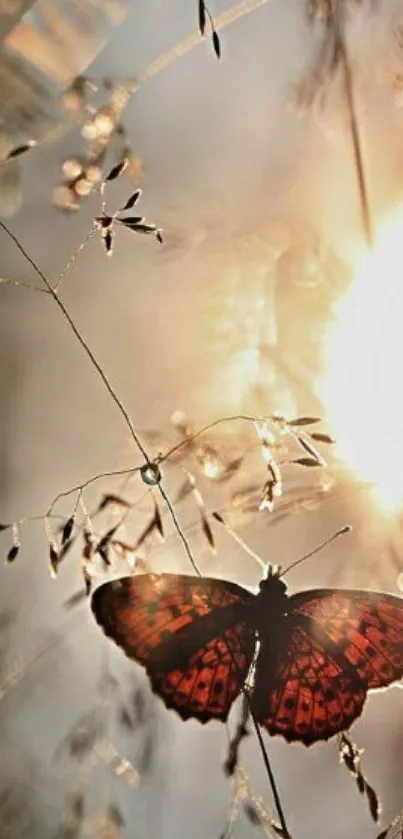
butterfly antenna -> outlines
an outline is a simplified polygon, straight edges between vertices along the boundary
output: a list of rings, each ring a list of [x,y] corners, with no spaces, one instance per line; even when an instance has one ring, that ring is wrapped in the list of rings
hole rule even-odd
[[[223,518],[218,512],[213,512],[212,515],[219,523],[223,525],[229,534],[242,548],[245,552],[257,562],[262,570],[266,573],[267,571],[267,565],[262,558],[247,545],[244,541]]]
[[[353,529],[351,525],[346,525],[320,544],[314,549],[297,560],[292,563],[282,571],[282,576],[292,569],[301,564],[311,557],[319,552],[339,537],[348,533],[352,532]]]

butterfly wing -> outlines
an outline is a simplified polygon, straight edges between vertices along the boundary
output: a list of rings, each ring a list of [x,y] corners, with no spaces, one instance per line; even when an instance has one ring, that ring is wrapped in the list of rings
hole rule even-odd
[[[122,648],[128,657],[134,659],[145,667],[154,690],[164,701],[167,706],[175,709],[183,719],[194,717],[205,723],[212,718],[226,720],[231,705],[242,688],[254,654],[255,637],[244,621],[245,606],[253,595],[237,585],[214,579],[168,574],[126,577],[103,584],[93,593],[92,609],[96,619],[106,634]]]
[[[366,690],[352,668],[346,668],[338,653],[336,645],[325,643],[311,634],[309,623],[301,616],[299,624],[292,617],[284,622],[283,630],[274,649],[262,642],[257,662],[254,688],[252,698],[252,709],[256,717],[271,735],[280,734],[288,741],[299,741],[308,746],[319,740],[326,740],[339,732],[347,729],[360,714],[366,697]]]
[[[354,667],[367,690],[381,688],[403,678],[403,599],[394,595],[369,591],[327,589],[298,593],[290,598],[293,613],[305,616],[311,620],[311,630],[313,634],[324,633],[342,651],[346,661]]]
[[[319,740],[327,739],[340,731],[346,730],[361,713],[368,690],[384,687],[403,677],[403,599],[387,594],[365,591],[325,589],[298,593],[290,597],[288,613],[283,621],[277,642],[268,647],[268,642],[262,644],[257,664],[254,697],[254,706],[261,722],[271,734],[281,734],[288,740],[298,740],[308,745]]]

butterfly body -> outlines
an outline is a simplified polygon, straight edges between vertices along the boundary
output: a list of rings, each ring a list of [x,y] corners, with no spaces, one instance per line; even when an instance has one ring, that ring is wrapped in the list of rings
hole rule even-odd
[[[287,590],[285,583],[277,574],[269,574],[266,578],[262,580],[259,586],[259,591],[249,603],[250,618],[249,619],[251,626],[253,626],[259,635],[260,640],[266,637],[270,638],[273,634],[279,621],[283,620],[287,613],[288,604],[289,598],[286,592]]]
[[[168,574],[129,577],[103,584],[94,593],[91,605],[96,619],[106,633],[133,659],[145,667],[154,691],[184,719],[195,718],[204,723],[213,719],[225,721],[233,702],[249,681],[248,676],[253,670],[253,679],[248,691],[252,714],[272,734],[279,734],[289,741],[295,740],[308,745],[347,729],[361,713],[369,690],[384,687],[403,677],[403,600],[392,595],[372,592],[325,589],[302,592],[289,596],[284,581],[273,571],[261,582],[258,593],[254,594],[238,585],[217,579]]]

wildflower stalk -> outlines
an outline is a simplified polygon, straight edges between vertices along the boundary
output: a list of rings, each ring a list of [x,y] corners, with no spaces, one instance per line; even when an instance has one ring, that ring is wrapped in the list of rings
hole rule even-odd
[[[280,824],[284,837],[290,837],[280,797],[271,765],[266,747],[265,746],[260,727],[252,711],[251,710],[251,715],[260,748],[272,791],[274,800],[278,814]]]
[[[354,162],[358,185],[363,227],[366,240],[369,247],[373,246],[373,231],[369,204],[368,191],[363,158],[363,154],[358,122],[354,92],[353,74],[343,29],[342,16],[342,11],[340,6],[341,0],[332,0],[332,22],[336,46],[340,59],[342,69],[345,95],[349,114],[350,130],[353,148]]]
[[[55,289],[15,235],[10,230],[4,222],[0,218],[0,227],[14,243],[42,281],[58,307],[66,321],[96,370],[108,392],[124,419],[129,429],[130,433],[143,457],[146,462],[150,464],[150,459],[145,449],[140,440],[129,415],[124,406],[115,392],[106,374],[79,330],[66,307]]]

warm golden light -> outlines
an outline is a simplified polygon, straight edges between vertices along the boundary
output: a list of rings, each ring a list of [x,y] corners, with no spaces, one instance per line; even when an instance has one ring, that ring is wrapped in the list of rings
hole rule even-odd
[[[373,483],[377,501],[385,512],[392,512],[403,503],[403,388],[402,378],[403,356],[403,210],[381,228],[373,249],[360,255],[356,262],[355,278],[346,293],[336,304],[332,323],[325,341],[325,373],[317,388],[317,393],[323,404],[325,417],[337,441],[336,452],[361,480]]]

